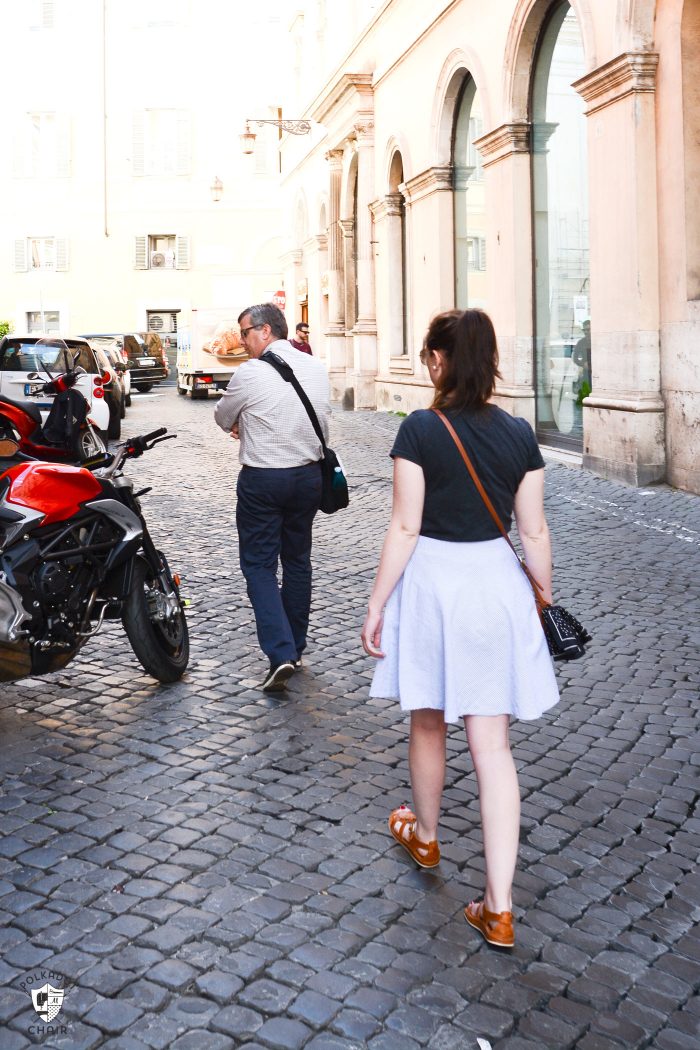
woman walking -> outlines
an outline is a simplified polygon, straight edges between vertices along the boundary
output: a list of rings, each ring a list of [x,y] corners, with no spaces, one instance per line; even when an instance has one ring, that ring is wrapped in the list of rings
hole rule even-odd
[[[390,832],[422,868],[439,864],[438,825],[445,770],[446,725],[463,720],[477,779],[486,866],[484,898],[464,908],[465,919],[491,944],[510,949],[514,944],[511,891],[517,857],[520,814],[519,786],[509,743],[509,718],[534,719],[558,702],[559,695],[550,658],[529,582],[488,511],[443,420],[432,410],[415,411],[401,423],[391,454],[394,459],[393,509],[362,633],[364,650],[378,660],[370,695],[399,698],[402,710],[410,712],[409,765],[414,808],[400,807],[389,816]],[[452,310],[434,317],[420,354],[436,390],[432,407],[444,413],[469,454],[478,476],[507,531],[514,516],[528,568],[541,587],[545,600],[551,601],[551,557],[549,535],[543,508],[544,464],[531,426],[489,403],[499,376],[497,344],[492,323],[484,311]]]

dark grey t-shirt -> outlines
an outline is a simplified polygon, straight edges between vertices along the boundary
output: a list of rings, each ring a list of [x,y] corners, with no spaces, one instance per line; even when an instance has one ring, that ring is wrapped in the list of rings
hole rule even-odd
[[[440,419],[431,410],[419,410],[412,413],[402,422],[390,455],[411,461],[422,467],[426,486],[421,535],[431,538],[456,542],[475,542],[498,538],[500,534],[474,484],[451,436]],[[478,476],[507,531],[511,528],[514,497],[525,473],[545,467],[533,430],[525,419],[514,417],[494,405],[487,405],[483,409],[444,412],[463,443]]]

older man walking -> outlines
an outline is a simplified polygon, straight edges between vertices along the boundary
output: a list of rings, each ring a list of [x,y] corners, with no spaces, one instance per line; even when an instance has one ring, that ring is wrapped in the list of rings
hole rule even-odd
[[[259,644],[271,664],[261,687],[266,691],[281,691],[298,666],[306,646],[312,583],[311,553],[313,521],[320,504],[322,447],[304,407],[295,390],[266,359],[266,355],[275,355],[291,368],[312,403],[326,439],[330,412],[330,389],[325,367],[311,356],[300,353],[289,344],[286,318],[277,307],[269,303],[250,306],[238,318],[241,340],[251,359],[237,368],[215,411],[215,421],[223,430],[240,439],[240,471],[237,484],[236,522],[238,531],[240,563],[255,616]],[[281,560],[283,582],[278,586],[277,571]]]

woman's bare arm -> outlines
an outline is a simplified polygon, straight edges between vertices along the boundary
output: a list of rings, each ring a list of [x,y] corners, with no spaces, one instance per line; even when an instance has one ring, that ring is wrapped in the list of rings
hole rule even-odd
[[[514,510],[516,525],[523,549],[527,566],[540,587],[547,602],[552,602],[552,569],[550,536],[544,513],[544,469],[527,472],[522,480],[515,497]]]
[[[362,633],[362,642],[366,652],[373,657],[383,656],[380,647],[384,606],[400,578],[411,556],[420,533],[425,495],[424,475],[421,467],[407,460],[396,458],[394,462],[394,481],[392,515],[386,535]]]

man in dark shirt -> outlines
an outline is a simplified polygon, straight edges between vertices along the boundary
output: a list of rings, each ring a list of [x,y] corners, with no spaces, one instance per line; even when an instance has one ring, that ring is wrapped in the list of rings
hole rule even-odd
[[[298,350],[307,354],[312,355],[312,350],[308,342],[309,328],[308,323],[304,322],[299,322],[296,326],[295,332],[296,338],[289,340],[290,344]]]

